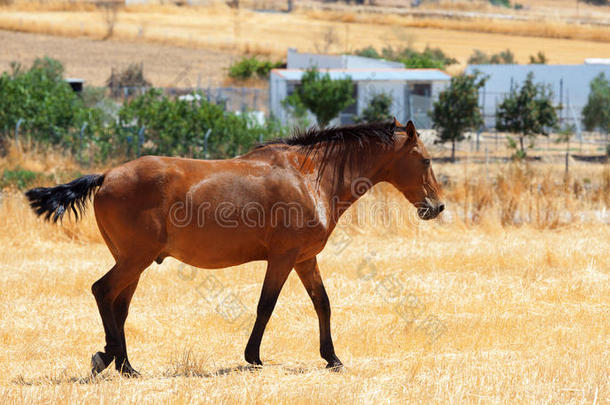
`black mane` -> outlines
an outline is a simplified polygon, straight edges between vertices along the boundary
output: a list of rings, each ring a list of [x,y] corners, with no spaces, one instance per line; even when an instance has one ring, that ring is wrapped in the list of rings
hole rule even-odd
[[[281,138],[269,141],[260,146],[279,144],[283,144],[293,146],[311,146],[323,143],[346,143],[352,141],[358,142],[358,146],[362,146],[371,142],[379,142],[387,144],[393,143],[396,126],[393,121],[388,122],[379,122],[340,126],[321,129],[314,127],[304,130],[295,130],[291,137]]]
[[[306,130],[296,130],[292,136],[269,141],[259,146],[260,147],[271,145],[285,145],[298,148],[308,156],[319,157],[320,164],[317,175],[318,182],[329,163],[333,163],[335,182],[339,187],[344,179],[345,167],[352,169],[370,164],[368,151],[372,148],[379,145],[386,147],[394,144],[396,127],[393,121],[340,126],[321,129],[313,127]]]

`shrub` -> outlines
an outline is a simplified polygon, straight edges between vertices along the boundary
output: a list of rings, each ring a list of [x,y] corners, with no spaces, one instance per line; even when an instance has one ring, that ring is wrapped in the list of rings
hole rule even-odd
[[[544,53],[545,52],[540,51],[535,55],[530,55],[529,60],[529,64],[545,64],[549,61]]]
[[[421,52],[408,47],[396,50],[391,47],[384,48],[380,53],[370,46],[356,51],[355,50],[354,54],[361,56],[401,62],[408,68],[433,68],[444,69],[446,66],[457,63],[457,60],[448,56],[439,48],[433,48],[427,47]]]
[[[20,129],[22,135],[26,133],[39,142],[55,144],[69,148],[74,151],[81,134],[75,130],[81,127],[85,121],[89,121],[88,137],[96,129],[100,122],[100,116],[95,108],[86,107],[81,97],[74,93],[71,88],[63,79],[63,67],[59,61],[47,57],[40,59],[36,59],[31,68],[26,71],[18,64],[12,64],[11,73],[4,72],[0,77],[0,121],[2,125],[1,131],[7,136],[12,132],[19,120],[23,119]]]
[[[516,63],[514,57],[514,55],[510,49],[507,49],[498,53],[489,55],[477,49],[475,49],[472,54],[469,58],[467,62],[469,64],[512,64]],[[541,53],[539,51],[539,56]]]
[[[495,6],[500,6],[508,8],[510,8],[510,1],[508,0],[489,0],[489,4],[490,3]]]
[[[282,131],[273,120],[261,126],[246,114],[239,115],[224,111],[222,106],[208,102],[201,94],[192,101],[167,98],[160,90],[152,89],[130,100],[119,110],[119,121],[114,131],[119,135],[110,140],[113,149],[121,151],[129,156],[135,153],[137,142],[137,130],[144,125],[146,142],[142,146],[141,153],[188,156],[196,158],[203,158],[209,156],[221,158],[234,156],[245,152],[253,145],[260,140],[282,135]],[[205,134],[211,129],[207,151],[205,147]]]
[[[117,72],[113,67],[110,77],[106,81],[106,85],[110,88],[114,97],[117,97],[121,95],[120,90],[121,88],[138,87],[150,87],[151,83],[144,77],[143,64],[141,63],[135,63],[130,65],[126,68]]]
[[[355,122],[376,122],[388,120],[391,116],[391,108],[393,100],[391,95],[384,93],[378,93],[372,97],[367,107],[363,111],[362,115],[355,118]]]
[[[272,69],[282,67],[284,63],[280,62],[272,62],[268,60],[260,60],[255,56],[251,57],[244,57],[239,61],[230,66],[229,71],[229,77],[240,80],[246,80],[251,78],[255,75],[262,79],[268,78],[269,74]]]
[[[16,167],[15,169],[5,169],[0,180],[0,189],[12,186],[19,189],[23,189],[27,188],[33,184],[38,177],[37,173],[24,169],[20,167]]]

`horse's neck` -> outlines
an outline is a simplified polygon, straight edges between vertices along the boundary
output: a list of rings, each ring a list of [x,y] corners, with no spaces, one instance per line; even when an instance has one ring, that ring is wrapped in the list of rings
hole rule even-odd
[[[387,157],[381,148],[376,148],[362,152],[369,154],[366,161],[368,163],[353,167],[345,166],[342,179],[337,179],[338,168],[335,161],[326,163],[323,174],[319,180],[318,189],[320,196],[327,204],[330,216],[333,220],[333,226],[337,222],[342,214],[359,198],[364,194],[373,186],[382,180],[379,175],[382,163],[386,161]],[[317,166],[321,168],[321,162],[317,162]]]

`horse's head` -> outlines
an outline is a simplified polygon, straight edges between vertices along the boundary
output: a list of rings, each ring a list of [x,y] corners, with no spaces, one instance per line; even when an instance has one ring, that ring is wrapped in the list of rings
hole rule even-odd
[[[394,185],[417,209],[418,216],[422,219],[427,220],[435,218],[443,211],[445,206],[439,199],[440,187],[437,182],[432,169],[430,156],[419,136],[414,125],[410,120],[405,127],[394,118],[396,129],[395,157],[388,166],[388,181]]]

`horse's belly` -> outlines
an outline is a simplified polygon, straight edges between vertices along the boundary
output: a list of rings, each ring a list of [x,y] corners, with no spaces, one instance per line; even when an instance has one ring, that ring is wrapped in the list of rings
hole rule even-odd
[[[230,230],[226,229],[197,229],[195,230],[185,230],[181,232],[173,232],[166,247],[166,254],[192,266],[204,268],[222,268],[241,264],[252,261],[266,259],[267,250],[255,233],[237,229]]]

